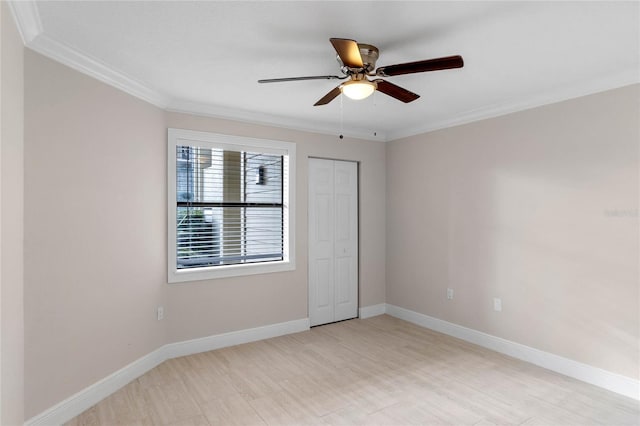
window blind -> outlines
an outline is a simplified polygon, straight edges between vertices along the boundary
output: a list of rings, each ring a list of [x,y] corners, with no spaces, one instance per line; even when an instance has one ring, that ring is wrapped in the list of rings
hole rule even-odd
[[[176,268],[183,269],[283,260],[284,246],[283,236],[284,226],[283,178],[286,164],[283,156],[267,153],[177,145],[176,153]]]

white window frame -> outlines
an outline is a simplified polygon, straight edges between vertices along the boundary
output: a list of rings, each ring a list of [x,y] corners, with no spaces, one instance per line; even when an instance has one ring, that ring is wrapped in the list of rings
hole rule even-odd
[[[168,128],[168,162],[167,166],[168,202],[168,283],[174,283],[267,273],[295,270],[295,213],[296,149],[295,143],[197,131]],[[283,243],[283,260],[268,262],[231,265],[224,265],[184,269],[177,269],[176,248],[176,153],[177,147],[182,145],[242,151],[260,152],[270,154],[284,155],[288,160],[288,171],[283,178]]]

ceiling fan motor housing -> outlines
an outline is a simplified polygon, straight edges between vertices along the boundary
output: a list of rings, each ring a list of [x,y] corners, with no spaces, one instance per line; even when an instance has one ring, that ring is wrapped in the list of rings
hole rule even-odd
[[[363,70],[366,73],[370,73],[374,71],[377,61],[379,57],[379,49],[373,45],[358,43],[358,46],[364,67]],[[351,69],[345,66],[339,55],[337,55],[336,58],[342,69],[345,74],[350,74]]]

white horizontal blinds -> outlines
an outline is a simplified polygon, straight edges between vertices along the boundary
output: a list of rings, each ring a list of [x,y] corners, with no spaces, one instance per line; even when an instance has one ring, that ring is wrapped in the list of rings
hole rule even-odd
[[[285,165],[284,156],[275,154],[189,146],[177,146],[176,157],[176,240],[177,268],[182,269],[283,260],[283,174]]]

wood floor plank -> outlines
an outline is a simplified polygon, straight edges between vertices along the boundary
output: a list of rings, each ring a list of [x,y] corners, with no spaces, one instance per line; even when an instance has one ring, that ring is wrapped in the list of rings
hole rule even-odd
[[[314,328],[304,332],[169,360],[155,368],[70,421],[69,426],[156,425],[413,425],[467,425],[480,426],[503,425],[640,425],[640,406],[639,402],[463,341],[382,314],[365,320],[351,320]]]
[[[168,423],[167,426],[211,426],[207,419],[204,415],[200,415],[192,418],[184,419],[172,423]]]
[[[273,394],[282,390],[281,386],[267,375],[264,371],[267,366],[260,368],[256,366],[249,366],[240,371],[232,371],[228,374],[232,384],[238,392],[246,399],[255,399]]]
[[[221,426],[234,425],[258,425],[262,426],[266,424],[251,405],[241,395],[234,395],[222,399],[210,401],[203,405],[202,409],[207,419],[212,426],[221,425]]]
[[[95,406],[100,424],[118,425],[145,424],[152,424],[152,410],[144,396],[144,390],[138,380],[134,380],[119,391],[106,398]]]
[[[177,381],[166,385],[156,386],[150,386],[144,390],[144,397],[151,408],[152,423],[156,424],[169,424],[176,423],[197,417],[203,414],[200,407],[191,396],[186,387],[182,381]]]
[[[299,423],[279,402],[277,398],[270,396],[259,397],[248,402],[254,409],[265,423],[269,425],[295,425]]]
[[[232,379],[225,373],[220,373],[216,370],[197,368],[199,369],[185,369],[183,372],[183,380],[188,392],[199,405],[201,405],[211,400],[220,399],[238,394],[236,387],[234,387]]]
[[[313,426],[314,425],[324,425],[320,417],[316,416],[305,403],[305,399],[291,394],[286,391],[282,391],[271,396],[289,415],[289,416],[295,420],[295,424],[301,424]]]

